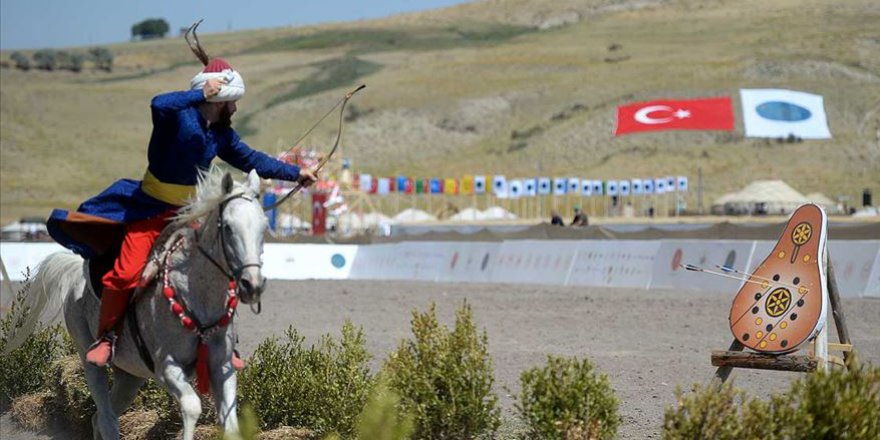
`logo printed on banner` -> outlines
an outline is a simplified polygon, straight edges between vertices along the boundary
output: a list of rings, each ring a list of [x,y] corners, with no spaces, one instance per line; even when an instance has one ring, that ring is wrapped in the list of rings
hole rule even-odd
[[[551,188],[551,179],[544,177],[538,179],[538,194],[542,195],[546,195],[551,194],[552,189]]]
[[[331,265],[336,268],[340,269],[344,267],[346,263],[346,260],[344,256],[340,254],[336,253],[331,256]]]
[[[732,102],[729,96],[719,98],[705,98],[686,100],[659,100],[630,104],[618,107],[616,135],[621,135],[629,133],[664,130],[721,130],[732,131],[734,127],[734,118]]]
[[[790,136],[794,136],[806,139],[825,139],[832,138],[827,122],[824,106],[824,96],[802,92],[782,89],[740,89],[742,103],[745,132],[746,137],[761,137],[782,138]]]
[[[474,192],[477,194],[484,194],[486,191],[486,177],[481,175],[474,177]]]

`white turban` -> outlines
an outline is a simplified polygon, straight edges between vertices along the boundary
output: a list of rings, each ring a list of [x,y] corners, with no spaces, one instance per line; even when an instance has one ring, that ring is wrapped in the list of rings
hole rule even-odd
[[[210,79],[220,79],[226,82],[221,86],[218,94],[208,99],[209,102],[220,102],[235,101],[243,97],[245,90],[245,86],[242,76],[236,71],[224,60],[220,58],[215,58],[206,66],[204,70],[193,77],[191,81],[191,90],[200,90],[204,88],[206,82]]]

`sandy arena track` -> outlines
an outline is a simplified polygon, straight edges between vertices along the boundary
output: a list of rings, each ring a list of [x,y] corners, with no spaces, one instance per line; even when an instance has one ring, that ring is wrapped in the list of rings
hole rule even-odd
[[[452,325],[455,310],[465,298],[471,303],[478,327],[487,329],[496,372],[496,389],[509,419],[513,401],[505,387],[516,394],[521,370],[541,364],[547,354],[588,357],[609,375],[621,403],[620,439],[659,438],[664,408],[674,403],[674,388],[710,379],[715,369],[709,364],[709,351],[727,348],[732,339],[727,324],[728,309],[735,293],[727,295],[669,291],[476,284],[449,284],[410,282],[319,281],[297,282],[271,281],[263,305],[263,314],[257,317],[243,307],[239,320],[242,354],[248,356],[260,341],[273,335],[281,336],[288,325],[292,325],[312,343],[324,332],[337,336],[346,318],[363,327],[376,369],[402,338],[410,337],[409,323],[412,309],[425,310],[432,301],[437,303],[438,314],[443,323]],[[844,299],[844,308],[853,339],[862,359],[880,365],[880,301],[873,299]],[[733,375],[737,385],[758,396],[783,389],[800,374],[736,369]],[[58,439],[65,438],[21,433],[9,435],[9,439]],[[832,331],[831,340],[836,342],[836,333]]]
[[[726,317],[735,292],[727,295],[669,291],[478,284],[451,284],[412,282],[367,282],[359,281],[283,282],[271,281],[261,317],[244,310],[240,323],[241,343],[244,355],[249,355],[259,341],[274,334],[279,335],[291,324],[312,342],[325,332],[337,336],[344,321],[349,319],[364,329],[369,351],[377,357],[376,367],[402,338],[410,337],[409,322],[412,309],[424,310],[434,301],[441,321],[452,326],[455,310],[465,298],[471,303],[477,325],[488,332],[490,349],[496,368],[496,389],[509,417],[513,401],[503,387],[518,393],[521,370],[543,363],[546,354],[587,357],[609,376],[621,402],[622,425],[619,433],[622,439],[659,438],[664,408],[674,403],[674,388],[679,384],[685,387],[712,377],[714,369],[709,362],[710,350],[727,349],[732,339]],[[851,334],[863,360],[880,365],[880,301],[868,299],[844,300],[844,309]],[[735,370],[732,376],[738,385],[757,395],[765,395],[768,390],[783,390],[798,373]],[[837,341],[836,332],[832,332],[830,340]]]

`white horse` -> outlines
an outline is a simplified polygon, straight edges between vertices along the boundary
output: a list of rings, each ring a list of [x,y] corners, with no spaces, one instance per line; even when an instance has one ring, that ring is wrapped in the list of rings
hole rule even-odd
[[[245,183],[235,183],[229,174],[213,168],[201,176],[194,201],[180,211],[176,219],[160,237],[144,276],[157,275],[139,292],[125,319],[113,359],[113,387],[109,388],[107,370],[84,362],[86,350],[96,338],[100,304],[92,289],[87,262],[76,255],[64,252],[53,254],[41,263],[28,294],[38,309],[32,316],[47,315],[45,307],[63,308],[65,324],[78,349],[89,388],[98,410],[92,420],[95,439],[115,440],[119,438],[118,416],[126,410],[147,378],[152,378],[165,387],[181,405],[184,440],[193,439],[195,426],[202,410],[200,399],[189,381],[196,372],[197,351],[205,355],[219,423],[227,433],[237,433],[236,398],[236,375],[231,363],[235,335],[230,326],[238,300],[253,307],[258,304],[266,283],[261,274],[261,257],[267,221],[259,201],[259,178],[253,170]],[[134,327],[140,332],[140,344],[133,335]]]

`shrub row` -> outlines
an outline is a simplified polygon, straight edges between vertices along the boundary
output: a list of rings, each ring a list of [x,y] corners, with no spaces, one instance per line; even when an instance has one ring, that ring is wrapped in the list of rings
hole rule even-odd
[[[50,71],[59,70],[69,70],[73,72],[81,72],[88,60],[96,70],[112,71],[114,56],[109,49],[102,47],[90,48],[87,53],[71,53],[63,50],[43,49],[34,52],[30,58],[22,52],[13,52],[10,56],[10,60],[14,62],[16,68],[27,71],[33,68]]]
[[[880,439],[880,367],[863,366],[852,371],[835,370],[806,375],[794,382],[786,393],[772,395],[767,401],[749,397],[729,383],[720,386],[712,385],[707,386],[695,385],[691,393],[686,395],[679,388],[676,392],[678,404],[666,410],[662,437],[667,440],[709,438],[721,440],[750,439],[780,440],[787,439],[827,439],[844,438],[854,440]]]

